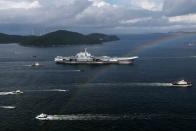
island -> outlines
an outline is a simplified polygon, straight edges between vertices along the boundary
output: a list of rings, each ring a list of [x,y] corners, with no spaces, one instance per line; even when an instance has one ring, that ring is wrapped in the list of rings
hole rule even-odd
[[[106,42],[119,40],[119,38],[117,36],[113,35],[108,35],[100,33],[94,33],[86,35],[80,33],[68,31],[66,30],[60,30],[52,32],[40,36],[34,35],[23,36],[21,35],[11,35],[0,33],[0,44],[11,43],[18,43],[25,46],[52,46],[65,45],[72,44],[70,45],[77,44],[98,44]]]

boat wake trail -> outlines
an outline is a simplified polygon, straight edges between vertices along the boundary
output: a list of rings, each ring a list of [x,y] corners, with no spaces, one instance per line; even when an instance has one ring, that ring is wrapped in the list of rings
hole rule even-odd
[[[81,70],[64,70],[64,72],[81,72]]]
[[[43,90],[23,90],[24,92],[20,91],[21,90],[7,92],[0,92],[0,96],[9,95],[18,95],[23,93],[26,92],[67,92],[70,90],[58,89],[45,89]]]
[[[13,106],[0,106],[0,108],[7,109],[15,109],[17,107]]]
[[[56,121],[60,120],[69,121],[84,121],[99,120],[97,121],[107,120],[111,121],[118,120],[144,120],[161,119],[191,119],[196,119],[196,114],[180,115],[182,114],[156,114],[140,113],[136,113],[134,114],[127,114],[125,115],[121,114],[117,115],[105,114],[82,114],[64,115],[46,115],[45,117],[41,117],[37,116],[36,119],[40,120],[51,121]]]
[[[190,56],[190,58],[196,58],[196,56]]]
[[[58,89],[46,89],[42,90],[25,90],[25,92],[68,92],[70,90]]]
[[[132,116],[126,115],[117,115],[101,114],[78,114],[76,115],[47,115],[47,117],[43,118],[36,117],[36,119],[43,120],[58,120],[73,121],[83,121],[98,120],[122,120],[129,119],[133,119],[137,118]],[[149,118],[144,118],[144,117],[143,115],[143,119],[147,119]],[[142,116],[137,116],[138,118]]]
[[[82,72],[82,70],[59,70],[53,69],[55,70],[44,70],[42,71],[55,72]],[[29,65],[23,65],[26,67],[35,67],[37,66]]]
[[[27,67],[32,67],[32,65],[23,65]]]
[[[171,83],[133,83],[133,85],[138,86],[164,86],[168,87],[169,86],[173,86],[173,84]]]
[[[196,58],[196,56],[180,56],[178,57],[140,57],[139,61],[140,60],[151,60],[156,59],[154,60],[159,59],[185,59]]]
[[[88,86],[115,86],[113,87],[118,86],[122,86],[120,87],[125,86],[165,86],[166,87],[173,86],[173,84],[171,83],[89,83],[85,85]]]
[[[15,95],[20,94],[14,91],[10,91],[12,92],[0,92],[0,96],[7,95]]]

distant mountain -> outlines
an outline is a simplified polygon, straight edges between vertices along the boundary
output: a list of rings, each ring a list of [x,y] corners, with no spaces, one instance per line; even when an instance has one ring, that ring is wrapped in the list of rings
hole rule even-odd
[[[117,36],[113,35],[108,35],[99,33],[95,33],[86,35],[75,32],[68,31],[64,30],[60,30],[58,31],[53,32],[40,36],[25,36],[15,35],[11,35],[0,33],[0,43],[18,43],[27,46],[52,46],[57,45],[76,44],[96,44],[111,41],[115,41],[120,39]]]

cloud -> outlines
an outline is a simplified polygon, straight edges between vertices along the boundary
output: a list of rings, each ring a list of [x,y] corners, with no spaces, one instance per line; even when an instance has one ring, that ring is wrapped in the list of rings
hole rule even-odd
[[[120,21],[121,24],[135,24],[141,22],[147,21],[153,19],[150,17],[146,17],[144,18],[138,18],[134,19],[124,20]]]
[[[164,13],[169,16],[176,16],[188,14],[192,13],[196,13],[196,0],[165,0],[164,3],[163,10],[164,8]]]
[[[125,32],[135,33],[144,31],[145,32],[162,32],[174,30],[184,30],[186,26],[190,29],[191,28],[195,28],[196,22],[196,4],[196,0],[189,0],[189,2],[186,0],[0,0],[0,32],[22,32],[31,33],[32,29],[35,30],[46,30],[46,31],[58,29],[70,29],[75,31],[88,32],[96,32],[94,31],[103,32],[114,33],[123,32],[123,30],[127,30]]]
[[[163,6],[163,2],[160,0],[131,0],[131,6],[135,7],[135,8],[147,10],[152,11],[162,11]]]
[[[39,2],[40,1],[31,1],[33,2],[27,1],[18,1],[4,0],[0,0],[0,10],[4,10],[15,9],[26,9],[39,8],[41,6]]]
[[[169,17],[169,22],[172,23],[181,23],[186,24],[187,23],[192,24],[190,23],[195,24],[196,24],[196,14],[189,14],[187,15],[183,15],[179,16]]]

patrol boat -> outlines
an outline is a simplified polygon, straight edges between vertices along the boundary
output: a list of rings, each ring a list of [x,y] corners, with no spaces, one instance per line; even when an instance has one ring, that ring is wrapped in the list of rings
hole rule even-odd
[[[39,62],[36,62],[31,65],[33,67],[35,67],[40,66]]]
[[[192,83],[184,80],[178,80],[180,81],[173,82],[172,85],[175,86],[189,87],[192,86]]]
[[[47,114],[41,113],[40,115],[36,116],[36,119],[41,120],[46,120],[48,116]]]
[[[91,55],[85,48],[85,51],[84,52],[80,52],[78,53],[74,56],[70,56],[66,57],[62,56],[58,56],[53,60],[57,63],[62,64],[132,64],[134,60],[138,58],[138,56],[128,57],[117,57],[101,56],[95,56]]]
[[[17,91],[12,91],[11,94],[22,94],[24,93],[20,90],[15,90]]]

